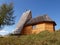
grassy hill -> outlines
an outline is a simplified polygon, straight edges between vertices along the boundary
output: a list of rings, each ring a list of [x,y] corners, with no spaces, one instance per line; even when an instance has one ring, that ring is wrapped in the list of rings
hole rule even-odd
[[[2,37],[0,39],[0,45],[60,45],[60,31],[52,32],[44,31],[38,34],[33,35],[35,34],[32,35],[27,35],[15,36]]]

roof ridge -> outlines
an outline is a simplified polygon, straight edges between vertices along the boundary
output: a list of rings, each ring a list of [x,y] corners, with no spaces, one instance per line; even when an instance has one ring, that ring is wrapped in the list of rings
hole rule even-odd
[[[38,17],[49,16],[46,14],[42,14],[44,15],[40,15],[33,18],[32,19],[38,18]]]

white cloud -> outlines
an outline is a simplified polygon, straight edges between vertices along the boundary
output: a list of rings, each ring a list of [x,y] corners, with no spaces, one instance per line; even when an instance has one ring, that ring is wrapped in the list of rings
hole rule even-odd
[[[0,32],[9,32],[5,30],[4,30],[0,30]]]
[[[4,30],[0,30],[0,35],[5,35],[9,33],[8,31]]]

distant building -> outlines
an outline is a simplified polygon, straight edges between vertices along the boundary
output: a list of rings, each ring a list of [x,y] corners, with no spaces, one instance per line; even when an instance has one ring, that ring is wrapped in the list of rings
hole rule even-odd
[[[37,34],[41,32],[42,31],[49,30],[47,31],[54,32],[55,31],[55,27],[56,25],[55,21],[53,21],[50,17],[49,19],[48,15],[44,14],[46,15],[39,16],[35,18],[32,18],[31,15],[32,17],[31,12],[30,10],[30,17],[31,17],[30,20],[27,20],[24,25],[21,31],[20,30],[20,34]],[[29,17],[28,16],[28,18],[29,18]],[[23,21],[23,20],[22,19],[22,21]]]

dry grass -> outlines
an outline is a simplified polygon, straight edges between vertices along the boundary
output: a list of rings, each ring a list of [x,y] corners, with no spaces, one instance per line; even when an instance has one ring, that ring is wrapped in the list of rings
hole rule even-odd
[[[60,31],[58,31],[51,33],[47,31],[44,31],[36,35],[26,35],[16,36],[12,36],[1,38],[0,39],[0,45],[60,45]]]

